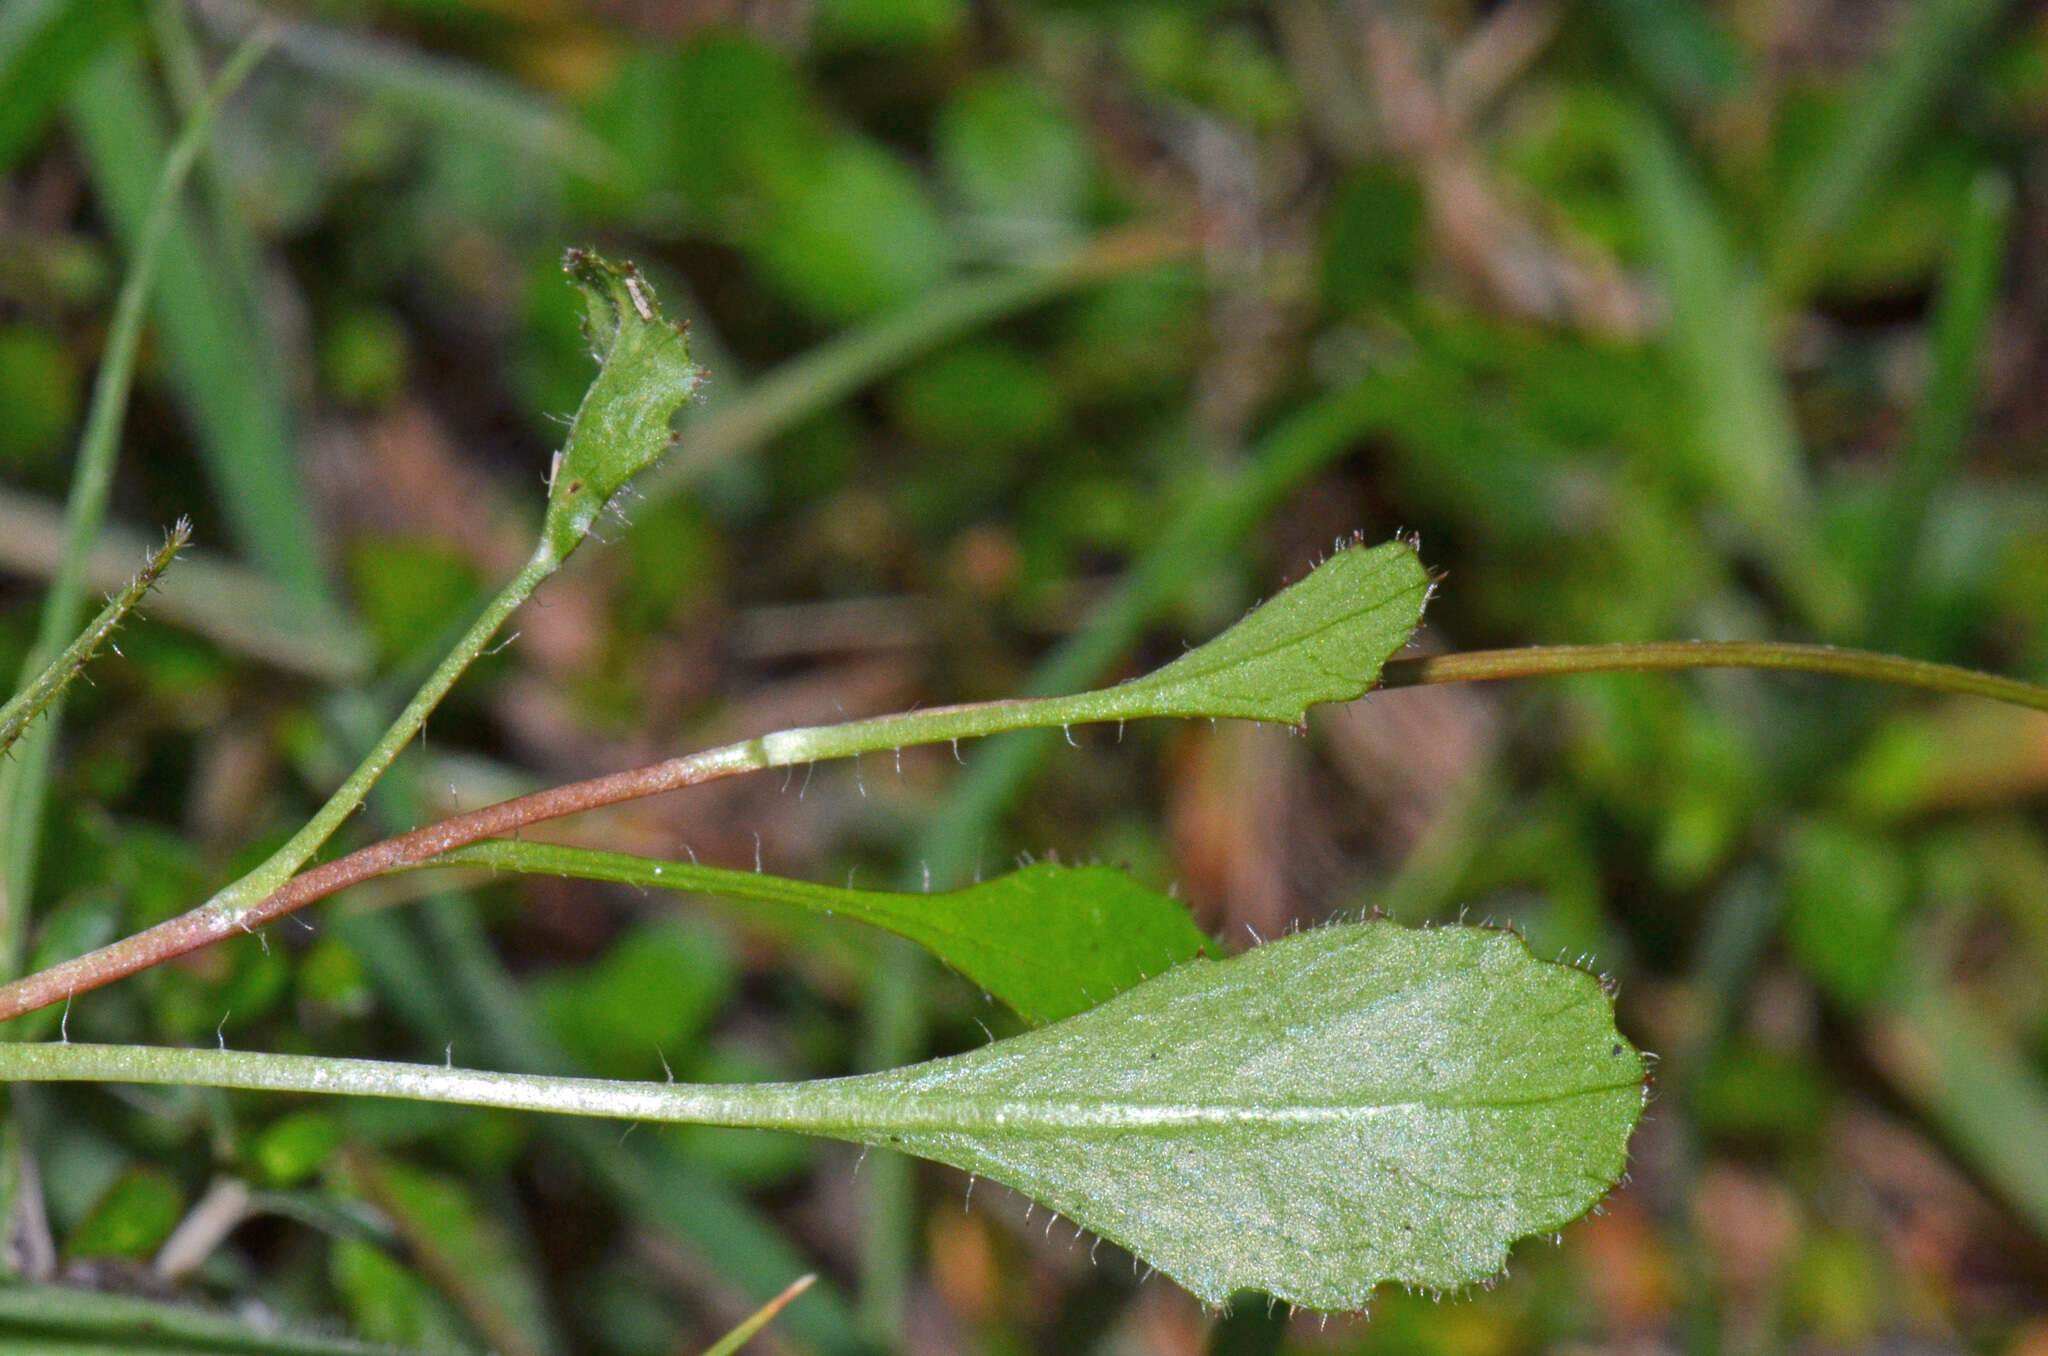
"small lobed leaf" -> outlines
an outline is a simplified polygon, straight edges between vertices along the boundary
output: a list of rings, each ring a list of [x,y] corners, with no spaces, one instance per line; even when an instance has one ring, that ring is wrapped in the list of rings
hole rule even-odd
[[[607,503],[634,476],[662,457],[674,445],[673,418],[700,387],[704,374],[690,359],[684,326],[663,319],[652,287],[631,263],[614,264],[586,251],[570,250],[563,265],[585,300],[584,328],[601,367],[579,406],[565,447],[551,475],[543,540],[557,557],[565,557],[587,535]]]
[[[848,917],[888,930],[917,943],[1035,1025],[1071,1017],[1212,947],[1181,902],[1143,886],[1115,868],[1041,863],[958,890],[933,893],[906,893],[850,889],[774,876],[564,846],[493,840],[454,850],[434,860],[433,865],[472,865],[578,877],[787,905]]]
[[[1610,996],[1591,974],[1535,959],[1515,934],[1467,926],[1415,931],[1377,920],[1296,934],[1223,962],[1193,961],[1084,1014],[959,1056],[840,1082],[845,1102],[872,1108],[873,1122],[839,1133],[927,1157],[1009,1185],[1144,1259],[1211,1304],[1249,1288],[1319,1311],[1360,1309],[1383,1281],[1435,1289],[1457,1288],[1497,1274],[1514,1239],[1552,1231],[1585,1213],[1619,1179],[1644,1096],[1644,1059],[1615,1029]]]
[[[1356,699],[1377,684],[1383,663],[1406,644],[1420,621],[1431,583],[1411,542],[1393,541],[1373,547],[1353,546],[1342,549],[1219,636],[1152,673],[1113,690],[1121,698],[1143,700],[1146,715],[1233,717],[1299,724],[1310,705]]]
[[[1114,686],[1066,695],[941,707],[764,735],[734,751],[759,766],[782,766],[942,740],[984,736],[1002,731],[1159,717],[1232,717],[1300,725],[1311,704],[1355,700],[1378,683],[1384,664],[1408,642],[1418,624],[1432,584],[1411,541],[1395,541],[1373,547],[1347,546],[1214,639],[1150,674]]]

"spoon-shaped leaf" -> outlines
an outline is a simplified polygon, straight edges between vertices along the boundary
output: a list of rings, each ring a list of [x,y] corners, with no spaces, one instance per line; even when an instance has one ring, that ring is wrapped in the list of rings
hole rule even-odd
[[[1035,1025],[1076,1014],[1206,950],[1211,945],[1179,901],[1146,888],[1115,868],[1041,863],[963,889],[937,893],[905,893],[849,889],[769,875],[562,846],[495,839],[445,853],[425,866],[469,865],[561,875],[784,904],[854,918],[915,941]]]
[[[1001,1181],[1125,1247],[1212,1304],[1248,1287],[1315,1310],[1357,1309],[1384,1280],[1447,1289],[1492,1277],[1515,1238],[1553,1230],[1585,1213],[1619,1178],[1643,1098],[1644,1062],[1614,1028],[1611,999],[1593,975],[1535,959],[1515,934],[1463,927],[1416,931],[1377,921],[1324,928],[1264,945],[1226,962],[1194,961],[1073,1019],[953,1058],[853,1080],[898,1128],[862,1137]]]
[[[1007,1183],[1133,1252],[1213,1304],[1244,1288],[1323,1311],[1361,1308],[1382,1281],[1448,1289],[1492,1277],[1515,1239],[1553,1230],[1585,1213],[1619,1178],[1643,1098],[1644,1060],[1615,1029],[1609,995],[1590,974],[1535,959],[1514,934],[1464,927],[1411,931],[1377,920],[1294,935],[1225,961],[1193,960],[1076,1017],[957,1056],[880,1074],[793,1084],[709,1085],[632,1083],[223,1050],[0,1042],[0,1080],[104,1080],[376,1095],[536,1110],[799,1131],[894,1147]]]

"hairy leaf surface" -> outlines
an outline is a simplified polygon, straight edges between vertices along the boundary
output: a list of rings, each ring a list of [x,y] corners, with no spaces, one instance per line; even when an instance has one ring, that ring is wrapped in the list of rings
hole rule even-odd
[[[1383,662],[1405,645],[1419,622],[1431,583],[1412,545],[1401,540],[1374,546],[1344,548],[1211,641],[1154,672],[1114,690],[1123,697],[1149,697],[1148,714],[1178,716],[1222,716],[1299,723],[1309,705],[1357,699],[1377,682]]]
[[[724,1084],[636,1083],[227,1050],[0,1042],[0,1080],[106,1080],[378,1095],[534,1110],[797,1131],[893,1147],[1006,1183],[1136,1254],[1212,1304],[1246,1288],[1318,1310],[1358,1309],[1384,1281],[1448,1289],[1491,1277],[1515,1239],[1556,1229],[1587,1211],[1619,1178],[1642,1103],[1644,1060],[1615,1029],[1610,997],[1590,974],[1536,960],[1514,934],[1464,927],[1412,931],[1378,920],[1295,935],[1222,962],[1195,959],[1073,1018],[965,1054],[889,1072],[803,1083]]]
[[[563,875],[782,904],[854,918],[915,941],[1035,1025],[1074,1015],[1204,951],[1211,945],[1179,901],[1146,888],[1115,868],[1041,863],[957,891],[908,893],[848,889],[769,875],[569,847],[496,840],[445,853],[431,865],[469,865]]]
[[[1226,962],[1193,961],[1078,1017],[953,1058],[849,1081],[898,1129],[860,1136],[1006,1183],[1128,1249],[1212,1304],[1248,1287],[1317,1310],[1357,1309],[1383,1281],[1451,1289],[1493,1276],[1513,1239],[1553,1230],[1585,1213],[1618,1180],[1643,1100],[1644,1061],[1614,1027],[1611,999],[1591,974],[1536,960],[1515,934],[1463,927],[1416,931],[1377,921],[1324,928],[1264,945]]]
[[[1419,622],[1431,583],[1411,542],[1395,541],[1372,547],[1346,546],[1217,637],[1150,674],[1110,687],[1067,695],[933,708],[824,726],[781,731],[754,740],[746,751],[761,766],[780,766],[934,741],[985,736],[1000,731],[1160,717],[1230,717],[1300,725],[1310,705],[1357,699],[1376,685],[1386,662],[1408,642]]]
[[[584,328],[600,367],[577,412],[564,449],[552,474],[543,537],[558,557],[566,557],[589,531],[606,504],[631,478],[661,458],[673,444],[672,420],[701,384],[702,373],[691,360],[683,327],[663,319],[652,287],[631,263],[614,265],[593,254],[572,249],[564,267],[585,298]]]

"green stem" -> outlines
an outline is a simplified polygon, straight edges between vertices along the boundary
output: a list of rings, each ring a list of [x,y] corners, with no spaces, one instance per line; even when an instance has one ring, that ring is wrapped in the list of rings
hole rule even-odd
[[[1824,645],[1777,642],[1721,642],[1689,641],[1541,647],[1468,652],[1390,661],[1383,670],[1381,686],[1387,688],[1574,674],[1629,671],[1643,672],[1733,668],[1805,672],[1988,699],[2048,712],[2048,687],[1959,667]]]
[[[281,888],[360,806],[367,793],[416,734],[459,677],[481,655],[509,617],[560,564],[560,556],[545,540],[528,562],[498,594],[420,688],[351,775],[311,819],[266,861],[214,896],[202,907],[235,928],[247,928],[252,907]]]
[[[360,849],[278,884],[266,892],[222,896],[178,918],[0,987],[0,1021],[71,997],[240,931],[252,930],[350,885],[429,860],[453,849],[568,815],[746,772],[1016,730],[1189,714],[1142,681],[1072,696],[963,705],[782,732],[501,802]],[[1829,646],[1775,642],[1668,642],[1496,650],[1390,661],[1380,682],[1387,688],[1598,672],[1739,668],[1808,672],[1996,700],[2048,712],[2048,687],[1951,666]],[[335,800],[272,861],[281,862],[322,823],[329,834],[416,727],[425,709],[545,572],[539,555],[478,624]],[[276,870],[268,863],[245,880]]]
[[[311,614],[296,598],[260,569],[189,550],[179,554],[178,567],[151,598],[151,617],[183,626],[235,655],[253,658],[292,675],[327,685],[363,681],[371,666],[371,645],[362,626],[350,619]],[[0,569],[40,578],[53,575],[62,556],[63,517],[61,508],[0,487]],[[133,576],[135,560],[148,556],[155,546],[144,533],[116,524],[103,527],[84,565],[87,588],[104,595],[120,591]]]
[[[68,500],[62,553],[42,610],[37,639],[24,666],[24,676],[35,674],[61,651],[73,632],[84,601],[86,560],[103,521],[145,316],[176,214],[180,194],[225,104],[274,42],[274,29],[264,24],[236,49],[167,155],[116,306],[94,388]],[[62,700],[53,703],[42,729],[22,741],[14,761],[0,768],[0,973],[11,977],[19,968],[52,750],[51,740]]]
[[[4,754],[41,714],[45,713],[57,700],[159,578],[189,538],[190,524],[181,519],[162,545],[119,593],[114,595],[74,641],[34,679],[0,708],[0,754]]]
[[[385,1061],[209,1049],[41,1042],[0,1044],[0,1082],[104,1082],[216,1087],[240,1090],[374,1096],[452,1104],[669,1123],[771,1129],[860,1140],[903,1129],[957,1126],[962,1111],[947,1098],[883,1106],[875,1094],[849,1079],[747,1084],[649,1083],[491,1071]]]

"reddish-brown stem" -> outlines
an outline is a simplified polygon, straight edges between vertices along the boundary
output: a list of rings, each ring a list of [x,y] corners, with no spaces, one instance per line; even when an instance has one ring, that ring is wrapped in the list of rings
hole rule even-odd
[[[382,841],[303,872],[254,905],[238,911],[215,902],[92,952],[0,987],[0,1021],[45,1007],[226,937],[253,930],[346,887],[486,838],[502,836],[544,821],[749,771],[889,747],[1044,725],[1122,718],[1090,707],[1098,693],[1078,697],[983,703],[939,708],[769,736],[517,797]],[[1655,642],[1467,652],[1390,661],[1381,672],[1382,688],[1595,672],[1744,668],[1811,672],[1998,700],[2048,712],[2048,687],[1956,667],[1833,647],[1772,642]]]
[[[371,845],[302,872],[253,904],[238,908],[219,897],[184,914],[86,954],[0,986],[0,1022],[62,1001],[241,932],[250,933],[304,906],[360,882],[486,838],[508,835],[531,825],[744,772],[839,757],[886,747],[968,737],[1062,721],[1113,718],[1088,713],[1092,693],[1076,698],[1011,700],[940,707],[829,726],[785,731],[641,767],[555,787],[471,811]]]
[[[485,838],[507,835],[530,825],[763,767],[757,741],[550,788],[474,810],[368,846],[303,872],[239,916],[226,910],[204,906],[95,950],[0,987],[0,1021],[60,1002],[240,932],[251,932],[313,902],[355,884]]]

